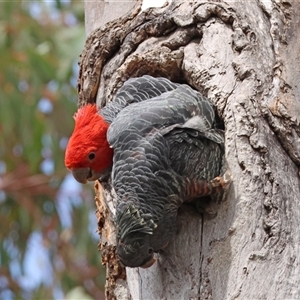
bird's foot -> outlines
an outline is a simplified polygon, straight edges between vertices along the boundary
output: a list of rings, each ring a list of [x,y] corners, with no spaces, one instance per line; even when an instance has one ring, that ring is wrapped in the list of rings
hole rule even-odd
[[[210,183],[212,187],[212,191],[211,196],[219,202],[226,200],[226,198],[227,192],[233,179],[232,175],[229,169],[221,176],[215,177],[216,178],[212,179]]]

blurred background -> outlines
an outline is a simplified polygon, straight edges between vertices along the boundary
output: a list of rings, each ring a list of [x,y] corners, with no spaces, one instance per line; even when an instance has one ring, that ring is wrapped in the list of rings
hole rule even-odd
[[[73,127],[73,115],[77,108],[76,84],[77,84],[79,56],[84,46],[85,37],[83,0],[42,0],[38,1],[0,1],[0,299],[104,299],[105,272],[97,246],[99,237],[96,232],[97,224],[95,212],[93,184],[83,186],[77,183],[64,166],[64,151]]]

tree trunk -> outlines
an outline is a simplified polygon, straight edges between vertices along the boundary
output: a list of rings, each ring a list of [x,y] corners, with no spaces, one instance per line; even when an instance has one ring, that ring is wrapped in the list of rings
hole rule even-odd
[[[157,255],[159,261],[149,269],[133,268],[124,270],[115,257],[115,235],[113,221],[115,199],[109,183],[102,188],[99,183],[95,183],[97,212],[101,237],[100,247],[103,261],[107,267],[106,295],[108,299],[300,299],[300,261],[299,257],[300,233],[299,227],[300,213],[300,181],[299,176],[300,154],[300,65],[299,61],[300,37],[300,1],[274,0],[231,1],[177,0],[161,8],[149,9],[139,14],[138,9],[90,33],[81,57],[80,76],[78,83],[79,105],[94,101],[100,106],[111,100],[119,87],[129,78],[144,75],[163,76],[177,82],[187,83],[202,93],[214,102],[225,125],[226,160],[233,176],[233,180],[225,202],[210,201],[208,209],[216,213],[199,215],[190,205],[180,208],[177,234],[167,248]],[[91,15],[93,6],[91,3],[86,9],[86,16]]]

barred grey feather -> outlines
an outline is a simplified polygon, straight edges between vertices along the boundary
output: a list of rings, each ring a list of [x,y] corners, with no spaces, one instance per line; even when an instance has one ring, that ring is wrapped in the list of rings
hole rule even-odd
[[[146,75],[143,76],[138,78],[132,78],[126,81],[119,91],[116,94],[113,100],[101,109],[100,113],[108,123],[112,123],[115,118],[121,110],[131,104],[141,102],[148,99],[161,95],[161,94],[174,89],[179,85],[172,82],[165,78],[156,78]]]
[[[199,93],[187,85],[181,84],[174,84],[166,79],[145,76],[139,79],[131,79],[118,94],[121,99],[114,99],[123,105],[122,110],[116,115],[108,130],[108,141],[114,149],[113,180],[113,185],[117,194],[116,224],[118,233],[118,241],[117,252],[124,265],[132,267],[140,266],[152,259],[153,253],[160,250],[169,240],[175,232],[178,207],[185,201],[204,195],[208,191],[200,189],[209,181],[220,174],[224,147],[224,141],[223,132],[216,128],[215,110],[213,104]],[[149,233],[142,215],[147,216],[147,224],[156,224],[155,228]],[[147,92],[139,91],[140,86],[147,86]],[[124,103],[130,103],[129,107],[124,107]],[[135,80],[139,81],[139,85],[135,85]],[[152,83],[144,83],[145,80]]]

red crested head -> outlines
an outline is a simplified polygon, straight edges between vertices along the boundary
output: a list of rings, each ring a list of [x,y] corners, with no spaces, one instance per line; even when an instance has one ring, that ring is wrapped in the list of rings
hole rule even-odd
[[[74,116],[75,122],[75,127],[67,146],[65,156],[65,166],[72,171],[75,178],[77,181],[84,183],[88,180],[95,180],[101,176],[101,174],[112,166],[113,150],[109,145],[107,138],[107,132],[109,125],[97,112],[97,108],[95,104],[88,104],[78,109]]]

